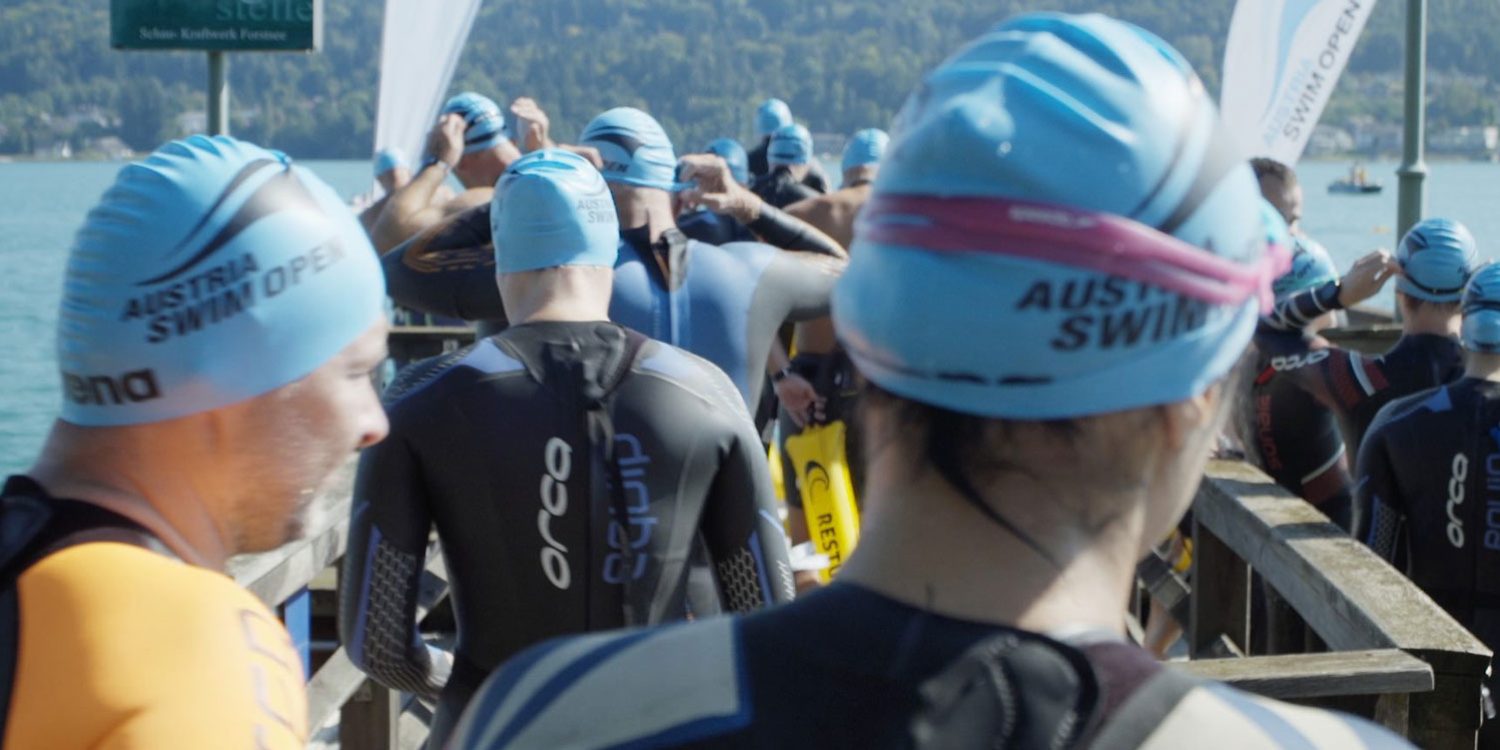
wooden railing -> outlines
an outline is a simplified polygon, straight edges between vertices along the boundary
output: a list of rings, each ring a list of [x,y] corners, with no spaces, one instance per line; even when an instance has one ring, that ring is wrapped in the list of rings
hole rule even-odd
[[[1481,719],[1481,682],[1491,658],[1490,650],[1407,579],[1301,499],[1287,493],[1259,471],[1239,462],[1212,462],[1194,504],[1194,565],[1187,634],[1193,660],[1184,665],[1189,671],[1268,696],[1335,707],[1374,718],[1425,748],[1474,748]],[[1210,655],[1251,653],[1250,611],[1252,570],[1283,599],[1296,623],[1279,622],[1277,631],[1295,630],[1304,624],[1326,652],[1202,659]]]

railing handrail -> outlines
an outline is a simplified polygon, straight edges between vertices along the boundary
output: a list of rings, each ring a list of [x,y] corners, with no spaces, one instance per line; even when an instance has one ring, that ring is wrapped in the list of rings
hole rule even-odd
[[[1333,650],[1354,651],[1396,648],[1425,656],[1435,666],[1444,670],[1483,673],[1491,656],[1490,650],[1408,579],[1310,505],[1275,484],[1265,474],[1242,462],[1214,461],[1209,464],[1194,505],[1194,516],[1278,591]]]

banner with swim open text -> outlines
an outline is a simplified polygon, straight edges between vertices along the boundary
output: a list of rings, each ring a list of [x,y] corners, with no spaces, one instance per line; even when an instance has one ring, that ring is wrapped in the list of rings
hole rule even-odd
[[[421,155],[424,139],[443,101],[482,0],[386,0],[382,41],[380,84],[374,148],[398,147],[415,166]]]
[[[1220,110],[1227,128],[1236,138],[1245,157],[1268,156],[1291,166],[1297,163],[1374,6],[1376,0],[1239,0],[1233,13],[1224,60]]]

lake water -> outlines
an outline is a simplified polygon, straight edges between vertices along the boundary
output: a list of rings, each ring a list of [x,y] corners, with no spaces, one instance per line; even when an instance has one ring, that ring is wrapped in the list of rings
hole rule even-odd
[[[97,201],[121,165],[106,163],[0,163],[0,314],[0,381],[7,385],[0,393],[0,475],[28,467],[61,403],[55,364],[53,332],[67,250],[88,209]],[[1370,248],[1395,245],[1396,197],[1395,164],[1373,163],[1366,166],[1370,177],[1387,183],[1385,193],[1373,196],[1338,196],[1326,194],[1324,186],[1344,173],[1348,165],[1336,163],[1307,163],[1300,169],[1306,192],[1305,230],[1326,245],[1342,269]],[[1428,191],[1428,213],[1458,219],[1474,230],[1486,258],[1500,257],[1500,165],[1477,163],[1438,163],[1431,166]],[[371,180],[368,162],[302,161],[347,197],[366,190]],[[1380,300],[1388,308],[1392,302],[1388,291]]]

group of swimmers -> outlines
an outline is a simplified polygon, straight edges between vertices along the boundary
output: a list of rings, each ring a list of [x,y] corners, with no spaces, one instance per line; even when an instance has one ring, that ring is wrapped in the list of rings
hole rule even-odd
[[[756,112],[761,143],[750,152],[724,139],[680,159],[658,122],[638,108],[605,110],[570,145],[554,142],[545,111],[529,98],[501,108],[475,93],[448,101],[415,170],[385,159],[385,197],[358,218],[323,183],[282,154],[224,137],[178,140],[124,169],[79,232],[70,255],[57,337],[65,404],[35,465],[6,483],[1,507],[0,684],[9,694],[3,738],[9,747],[302,747],[307,738],[304,679],[284,627],[221,572],[229,555],[273,549],[299,534],[326,479],[360,450],[338,623],[350,660],[383,685],[436,699],[431,748],[760,747],[1407,747],[1402,739],[1359,718],[1271,701],[1171,670],[1124,635],[1136,562],[1179,524],[1221,435],[1240,431],[1246,451],[1278,479],[1394,556],[1405,539],[1412,577],[1486,638],[1486,556],[1500,544],[1484,513],[1500,438],[1487,414],[1500,372],[1500,270],[1476,268],[1472,237],[1451,221],[1419,224],[1392,257],[1373,253],[1342,278],[1297,225],[1300,207],[1292,171],[1231,152],[1211,100],[1183,57],[1148,31],[1102,16],[1043,13],[1018,16],[981,35],[927,75],[890,126],[851,138],[838,191],[816,170],[806,129],[775,99]],[[789,549],[809,532],[781,514],[763,440],[833,419],[850,420],[860,471],[861,544],[826,587],[795,576]],[[403,368],[378,401],[372,376],[384,361],[388,298],[408,308],[478,323],[474,345]],[[1343,352],[1316,337],[1319,315],[1368,297],[1394,276],[1408,336],[1384,359]],[[417,596],[434,528],[449,572],[457,642],[442,649],[417,627]],[[194,309],[197,323],[154,337],[155,320]],[[1353,476],[1339,445],[1361,445]]]

